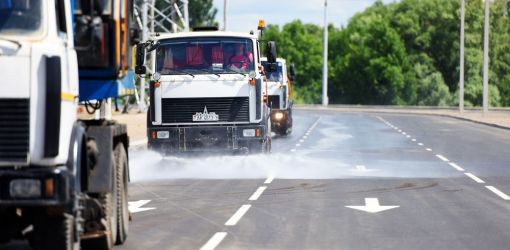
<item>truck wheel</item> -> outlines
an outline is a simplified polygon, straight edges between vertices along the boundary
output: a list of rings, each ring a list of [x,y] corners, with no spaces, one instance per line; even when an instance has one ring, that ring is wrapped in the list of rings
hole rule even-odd
[[[128,235],[129,223],[128,197],[128,166],[127,155],[123,144],[119,143],[116,145],[114,153],[115,157],[115,164],[117,176],[116,180],[117,196],[117,237],[115,243],[120,244],[124,243]]]
[[[102,195],[98,198],[103,208],[106,218],[102,219],[105,223],[104,224],[105,229],[104,234],[96,238],[88,239],[82,243],[84,249],[97,250],[108,250],[112,249],[115,242],[117,230],[116,227],[116,220],[114,216],[115,206],[115,198],[111,193],[107,193]]]
[[[62,216],[55,218],[44,218],[42,219],[34,225],[34,249],[39,250],[45,250],[49,249],[56,250],[80,250],[80,243],[79,238],[75,239],[76,231],[75,220],[72,215],[67,214],[63,214]]]
[[[117,210],[117,189],[114,185],[112,191],[105,194],[101,194],[98,198],[105,215],[104,222],[104,234],[96,238],[89,239],[85,241],[83,245],[84,249],[97,250],[108,250],[112,249],[115,242],[117,238]],[[116,185],[117,174],[116,173],[115,160],[112,163],[112,183]]]

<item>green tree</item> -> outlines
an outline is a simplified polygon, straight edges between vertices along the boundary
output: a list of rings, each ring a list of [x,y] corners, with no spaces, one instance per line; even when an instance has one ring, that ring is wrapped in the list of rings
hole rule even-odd
[[[318,103],[321,98],[322,74],[321,70],[322,64],[322,30],[319,26],[311,24],[303,24],[300,20],[296,20],[283,26],[281,30],[277,25],[268,25],[263,34],[262,40],[267,41],[272,40],[277,42],[277,49],[278,57],[282,57],[286,59],[288,63],[294,63],[296,67],[296,79],[294,82],[294,97],[297,102],[304,103]]]
[[[215,21],[215,17],[217,13],[217,9],[213,7],[213,0],[190,0],[189,3],[188,12],[189,10],[190,27],[209,26],[217,25],[217,22]]]

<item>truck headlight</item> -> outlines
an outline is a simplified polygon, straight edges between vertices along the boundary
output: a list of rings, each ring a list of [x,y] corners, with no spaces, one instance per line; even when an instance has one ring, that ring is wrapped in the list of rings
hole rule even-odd
[[[10,196],[13,198],[34,198],[41,197],[41,184],[40,180],[34,179],[16,179],[11,181],[9,186]]]
[[[279,120],[283,119],[284,115],[284,114],[280,112],[276,112],[274,116],[275,120]]]
[[[157,138],[160,139],[169,139],[169,131],[157,131]]]
[[[243,132],[243,137],[255,137],[255,129],[244,129]]]

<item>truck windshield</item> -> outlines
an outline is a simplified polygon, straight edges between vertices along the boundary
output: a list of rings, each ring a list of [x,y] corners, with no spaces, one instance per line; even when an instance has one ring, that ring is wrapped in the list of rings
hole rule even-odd
[[[42,22],[41,19],[41,4],[42,0],[0,0],[0,35],[13,36],[11,35],[23,36],[32,35],[40,31]]]
[[[254,70],[254,59],[253,44],[252,40],[245,38],[217,37],[192,37],[188,38],[170,39],[160,41],[160,45],[156,52],[156,71],[163,75],[176,74],[226,74],[247,73]]]
[[[277,70],[273,72],[267,72],[267,70],[266,71],[266,77],[268,81],[274,82],[278,82],[283,83],[283,66],[281,62],[277,62]],[[262,66],[265,68],[263,69],[267,69],[267,62],[267,61],[262,61]]]

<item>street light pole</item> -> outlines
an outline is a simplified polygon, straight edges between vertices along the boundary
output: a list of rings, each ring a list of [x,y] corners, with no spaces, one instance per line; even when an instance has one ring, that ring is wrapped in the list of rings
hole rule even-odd
[[[227,29],[227,0],[224,0],[224,6],[223,21],[224,24],[223,29],[225,32]]]
[[[460,66],[459,87],[459,112],[464,112],[464,39],[465,41],[464,37],[465,9],[465,0],[461,0],[461,20],[460,41]]]
[[[328,94],[327,96],[328,90],[327,92],[328,84],[328,64],[327,66],[328,58],[328,34],[327,13],[327,0],[325,0],[324,3],[324,28],[323,35],[324,33],[323,42],[323,75],[322,96],[322,105],[327,107],[328,103]]]
[[[488,77],[489,64],[488,66],[489,60],[488,56],[489,54],[489,0],[485,0],[485,10],[484,33],[484,41],[483,64],[483,114],[486,114],[488,111],[488,104],[489,106],[488,97]]]

